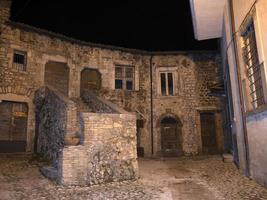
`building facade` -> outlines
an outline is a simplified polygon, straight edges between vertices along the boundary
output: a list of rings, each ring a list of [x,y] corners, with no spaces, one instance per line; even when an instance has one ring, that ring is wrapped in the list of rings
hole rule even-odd
[[[136,115],[136,129],[137,135],[136,144],[139,155],[148,157],[153,156],[166,156],[195,155],[203,153],[220,153],[224,151],[224,98],[210,95],[210,87],[218,82],[221,77],[220,69],[221,61],[220,56],[215,52],[151,52],[94,44],[81,41],[58,34],[26,25],[9,21],[10,1],[0,0],[1,43],[0,52],[0,80],[1,144],[11,151],[17,151],[21,150],[29,152],[42,151],[41,144],[39,136],[44,129],[40,128],[40,113],[44,113],[38,106],[38,97],[40,88],[46,86],[53,90],[70,105],[67,110],[65,115],[57,117],[60,120],[67,119],[67,124],[61,126],[67,128],[68,132],[80,132],[75,124],[78,120],[76,114],[90,111],[100,113],[106,112],[97,105],[94,100],[111,107],[115,105],[126,112]],[[55,103],[56,108],[64,107],[65,104]],[[91,97],[86,99],[86,91],[92,92]],[[45,145],[43,149],[50,149]]]
[[[233,153],[237,164],[242,172],[262,184],[266,186],[267,182],[267,171],[266,167],[267,163],[267,151],[266,144],[267,140],[266,113],[266,66],[265,59],[267,55],[267,48],[266,44],[267,36],[267,23],[266,19],[267,15],[267,2],[264,0],[229,0],[221,1],[217,4],[216,13],[213,9],[204,10],[204,1],[191,0],[192,13],[195,17],[195,35],[197,39],[221,38],[221,50],[225,75],[225,83],[228,89],[230,117],[230,123],[234,144]],[[210,29],[217,33],[204,32],[203,26],[210,25]],[[208,17],[213,16],[216,20],[216,26],[212,25]],[[202,31],[196,26],[202,26]],[[202,38],[198,35],[202,33]],[[201,14],[205,13],[201,18]]]

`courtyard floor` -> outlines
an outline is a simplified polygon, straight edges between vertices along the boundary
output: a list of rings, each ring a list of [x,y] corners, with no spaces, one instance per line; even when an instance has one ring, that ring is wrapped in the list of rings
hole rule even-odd
[[[267,189],[261,186],[245,177],[240,175],[233,163],[223,163],[220,156],[204,156],[192,158],[162,159],[139,159],[140,173],[140,179],[137,181],[128,181],[120,183],[112,183],[104,185],[88,187],[63,187],[43,177],[39,171],[39,167],[44,163],[26,156],[11,157],[1,155],[0,158],[0,200],[43,200],[47,199],[56,200],[64,200],[95,199],[99,200],[114,199],[135,199],[140,200],[145,199],[149,200],[154,199],[170,200],[168,199],[195,200],[223,200],[221,199],[230,200],[249,199],[254,200],[267,199]]]

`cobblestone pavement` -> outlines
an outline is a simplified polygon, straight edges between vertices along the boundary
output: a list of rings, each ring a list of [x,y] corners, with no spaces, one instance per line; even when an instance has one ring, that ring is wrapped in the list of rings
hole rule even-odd
[[[219,200],[223,199],[228,200],[250,199],[252,200],[267,199],[267,189],[258,185],[253,181],[243,176],[241,176],[235,166],[231,163],[223,163],[220,156],[204,156],[192,158],[166,159],[140,159],[139,163],[140,167],[140,179],[137,181],[128,181],[120,183],[112,183],[104,185],[88,187],[63,187],[43,177],[39,172],[39,168],[43,163],[24,156],[13,158],[0,156],[0,200],[43,200],[47,199],[56,200],[71,200],[88,199],[92,200],[121,199],[135,199],[142,200],[161,199],[166,200],[170,199],[197,200]]]

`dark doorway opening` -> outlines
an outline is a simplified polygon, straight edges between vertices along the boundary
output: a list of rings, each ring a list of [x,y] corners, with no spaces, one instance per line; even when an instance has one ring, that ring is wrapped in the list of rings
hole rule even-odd
[[[26,103],[13,102],[9,101],[2,101],[0,104],[0,152],[3,153],[26,152],[27,136],[27,129],[28,111],[28,107]]]
[[[218,152],[216,136],[215,116],[215,114],[211,112],[202,112],[204,113],[200,113],[201,127],[202,148],[203,155],[204,154],[217,154]]]
[[[144,128],[144,120],[140,119],[137,119],[136,124],[136,128],[137,144],[137,156],[140,157],[144,157],[144,147],[141,146],[141,129]]]
[[[181,123],[178,122],[175,118],[171,117],[166,117],[161,120],[161,140],[162,156],[167,157],[173,157],[177,156],[182,155],[181,140]]]
[[[69,86],[69,68],[66,63],[55,62],[49,61],[45,66],[45,85],[49,87],[49,86],[53,88],[50,89],[54,89],[67,96],[68,96]]]
[[[85,69],[81,72],[80,90],[80,92],[81,96],[85,90],[100,90],[101,86],[101,76],[100,72],[96,69],[87,69],[89,68]]]

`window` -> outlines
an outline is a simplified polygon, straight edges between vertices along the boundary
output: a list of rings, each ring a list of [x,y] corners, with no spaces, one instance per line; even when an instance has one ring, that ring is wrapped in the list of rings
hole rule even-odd
[[[174,94],[173,77],[173,73],[169,72],[161,72],[160,75],[161,92],[161,95],[166,96],[173,96]]]
[[[26,54],[27,56],[26,52],[15,50],[13,56],[13,67],[19,71],[26,71]]]
[[[134,90],[134,67],[124,66],[116,66],[115,69],[115,89],[132,90]]]
[[[250,21],[250,22],[246,27],[242,34],[243,46],[242,50],[243,52],[243,56],[244,62],[246,66],[246,71],[249,82],[249,87],[251,99],[251,103],[254,109],[266,103],[264,101],[263,89],[261,73],[261,70],[262,64],[259,63],[259,59],[258,54],[256,40],[255,31],[253,21]]]

